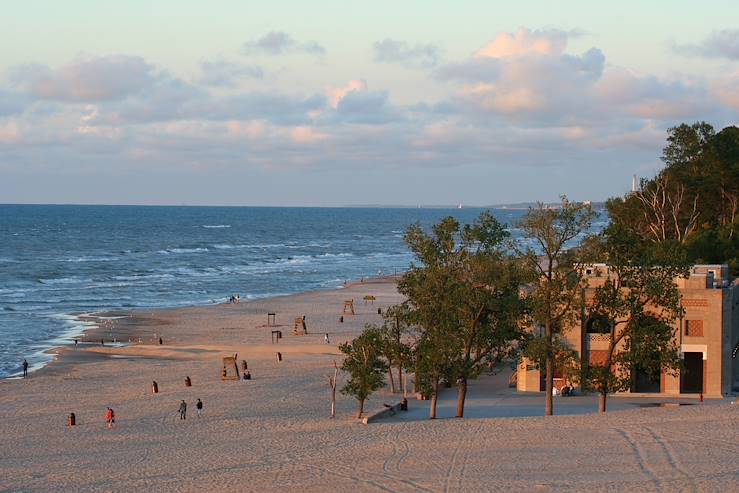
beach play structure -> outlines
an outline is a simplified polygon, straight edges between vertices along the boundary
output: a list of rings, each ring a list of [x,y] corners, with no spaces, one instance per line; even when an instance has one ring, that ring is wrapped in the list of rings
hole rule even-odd
[[[283,338],[282,337],[282,332],[279,330],[274,330],[272,331],[271,332],[271,340],[273,344],[275,343],[279,343],[279,339]]]
[[[305,314],[304,316],[295,318],[294,322],[293,335],[308,335],[305,319]]]
[[[223,365],[221,375],[221,381],[230,380],[239,380],[239,373],[237,363],[237,356],[235,353],[232,357],[223,357]]]
[[[354,315],[355,313],[354,308],[353,299],[349,300],[345,300],[344,303],[342,311],[342,315],[345,314],[349,314]]]
[[[372,295],[367,295],[363,297],[365,304],[369,302],[371,304],[373,304],[376,299],[376,297]]]
[[[276,313],[272,312],[269,312],[267,315],[267,326],[276,326]]]

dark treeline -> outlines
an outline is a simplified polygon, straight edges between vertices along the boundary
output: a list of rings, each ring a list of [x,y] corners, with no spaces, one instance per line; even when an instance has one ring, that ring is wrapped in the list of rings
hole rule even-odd
[[[667,144],[661,156],[665,166],[653,179],[642,179],[640,190],[623,198],[615,198],[608,201],[607,208],[613,222],[630,228],[642,238],[654,242],[676,241],[683,246],[691,262],[698,263],[728,263],[733,273],[739,272],[739,140],[739,128],[730,125],[717,133],[709,123],[700,122],[692,125],[682,124],[668,130]]]

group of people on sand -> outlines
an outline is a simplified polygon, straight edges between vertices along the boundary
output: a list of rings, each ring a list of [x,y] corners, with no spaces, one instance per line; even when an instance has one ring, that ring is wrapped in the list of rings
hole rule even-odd
[[[182,399],[178,410],[181,420],[186,420],[187,406],[186,400]],[[203,404],[200,398],[198,398],[196,404],[196,411],[198,417],[202,417],[203,413]]]
[[[227,303],[232,304],[236,304],[240,303],[240,296],[239,294],[235,294],[235,295],[230,296],[227,301]]]
[[[115,413],[113,409],[107,406],[105,414],[105,418],[106,424],[108,429],[112,429],[115,422]],[[180,420],[186,420],[187,412],[187,405],[186,400],[182,399],[179,405],[178,411]],[[198,418],[203,417],[203,404],[202,399],[198,398],[195,405]]]

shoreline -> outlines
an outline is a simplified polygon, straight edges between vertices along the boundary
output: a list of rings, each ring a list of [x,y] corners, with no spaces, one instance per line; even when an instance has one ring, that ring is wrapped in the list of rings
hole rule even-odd
[[[49,347],[39,350],[34,353],[45,355],[48,359],[29,366],[28,376],[42,374],[47,369],[60,367],[79,359],[72,357],[81,350],[104,348],[121,348],[144,343],[146,336],[152,336],[151,343],[157,342],[153,339],[156,334],[146,329],[145,321],[154,322],[158,314],[170,314],[193,309],[233,305],[226,302],[217,302],[182,306],[158,307],[139,307],[129,310],[117,308],[97,311],[59,314],[58,317],[74,320],[74,325],[49,341]],[[334,288],[316,289],[292,293],[267,296],[241,300],[236,306],[285,299],[296,296],[338,291],[357,286],[398,281],[402,273],[348,280],[342,285]],[[7,381],[23,380],[22,371],[0,378],[0,382]],[[98,343],[101,338],[105,340],[105,346]],[[79,340],[79,345],[75,348],[74,339]],[[62,361],[67,358],[73,361]]]

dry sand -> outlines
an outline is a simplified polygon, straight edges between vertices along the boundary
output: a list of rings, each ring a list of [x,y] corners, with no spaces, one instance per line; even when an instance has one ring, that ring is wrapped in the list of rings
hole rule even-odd
[[[365,426],[354,421],[355,401],[339,395],[337,419],[330,419],[327,378],[338,355],[336,343],[353,338],[366,323],[380,322],[376,307],[386,307],[400,300],[391,281],[355,284],[343,290],[296,295],[246,303],[139,313],[89,336],[92,341],[112,332],[120,340],[143,338],[143,343],[121,348],[88,344],[77,350],[64,350],[58,361],[25,380],[0,381],[0,491],[191,491],[195,492],[288,491],[739,491],[739,406],[725,401],[675,408],[644,409],[633,406],[601,416],[596,414],[544,417],[485,418],[487,409],[506,416],[527,413],[523,401],[542,404],[540,396],[517,396],[504,387],[488,392],[498,379],[490,377],[472,385],[469,418],[425,420],[427,403],[411,400],[411,412]],[[234,352],[248,361],[253,381],[220,381],[221,358]],[[275,311],[284,336],[278,345],[271,344],[266,312]],[[309,336],[292,336],[292,318],[306,314]],[[357,314],[338,323],[344,298],[354,298]],[[385,390],[372,398],[368,410],[382,409],[382,403],[398,401]],[[103,415],[107,405],[118,415],[113,431],[104,428]],[[176,413],[180,399],[188,401],[188,419],[182,422]],[[441,410],[452,409],[453,391],[442,395]],[[197,397],[204,401],[205,416],[197,419],[194,404]],[[67,413],[76,412],[78,427],[65,427]],[[585,399],[569,406],[577,411],[596,402]],[[366,293],[378,297],[374,305],[365,305],[361,299]],[[159,382],[160,394],[150,394],[151,380]],[[323,344],[323,333],[329,332],[332,345]],[[184,387],[184,376],[191,376],[193,387]],[[279,364],[274,355],[279,349],[285,359]],[[165,345],[158,345],[154,335],[163,337]]]

